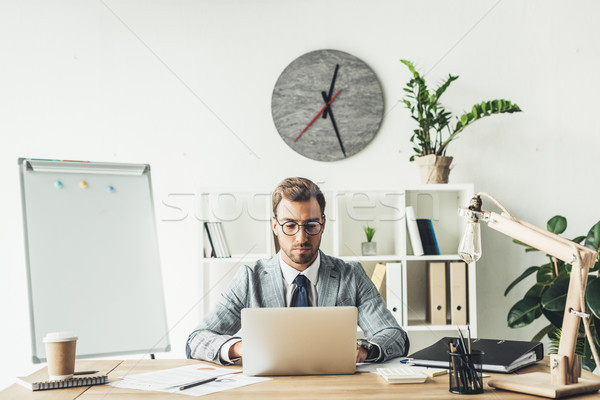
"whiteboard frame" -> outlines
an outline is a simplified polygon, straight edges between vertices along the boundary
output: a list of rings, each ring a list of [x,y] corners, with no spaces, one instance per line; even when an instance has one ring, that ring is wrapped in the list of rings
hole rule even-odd
[[[99,162],[82,162],[24,158],[18,158],[19,166],[25,254],[28,295],[32,359],[33,363],[40,363],[46,361],[45,357],[39,357],[40,352],[36,338],[36,318],[34,306],[32,279],[32,267],[31,254],[25,186],[26,172],[51,172],[87,174],[132,175],[145,176],[147,180],[147,187],[149,194],[149,208],[152,220],[150,225],[154,231],[150,233],[152,242],[148,244],[156,247],[156,256],[155,265],[159,268],[156,272],[158,278],[156,294],[152,297],[161,304],[163,313],[159,316],[164,322],[164,334],[161,338],[162,345],[132,350],[107,351],[82,354],[77,354],[77,358],[92,358],[130,354],[140,354],[162,352],[167,352],[171,350],[167,321],[163,282],[160,261],[154,203],[150,173],[150,165],[146,164],[113,163]],[[129,332],[122,332],[126,336]]]

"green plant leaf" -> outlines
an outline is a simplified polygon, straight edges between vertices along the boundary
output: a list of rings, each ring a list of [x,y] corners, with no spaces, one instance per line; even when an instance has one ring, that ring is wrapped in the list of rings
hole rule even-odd
[[[582,365],[584,369],[591,372],[595,370],[596,366],[595,361],[593,357],[590,345],[590,344],[586,341],[584,345],[584,353],[582,357]]]
[[[594,314],[596,318],[600,318],[600,278],[596,277],[590,279],[586,289],[586,303],[589,310]]]
[[[443,84],[438,87],[435,92],[435,97],[432,101],[437,102],[441,96],[453,81],[459,78],[459,76],[452,76],[450,73],[447,80],[443,82]]]
[[[553,285],[549,286],[542,296],[541,301],[541,307],[546,310],[551,311],[564,311],[569,281],[569,279],[562,279],[558,278]]]
[[[552,265],[549,263],[541,266],[538,271],[536,275],[536,279],[538,283],[549,284],[555,278]]]
[[[553,332],[557,329],[554,325],[550,324],[540,330],[532,339],[532,341],[537,342],[541,341],[545,335],[552,335]]]
[[[564,310],[560,311],[550,311],[540,307],[542,313],[545,317],[551,323],[556,327],[561,327],[562,325],[562,321],[564,314]]]
[[[524,297],[531,297],[535,298],[539,302],[542,295],[547,286],[547,285],[541,283],[537,283],[531,287],[525,294]]]
[[[548,231],[558,235],[564,232],[567,226],[567,221],[565,217],[558,215],[557,215],[553,217],[547,222],[547,229]]]
[[[399,60],[405,65],[406,65],[411,72],[412,72],[415,77],[419,75],[411,61],[405,60],[401,60],[403,59]]]
[[[587,235],[584,244],[584,246],[597,251],[600,243],[600,221],[598,221],[590,230]]]
[[[526,326],[532,323],[540,314],[540,304],[536,299],[529,297],[525,297],[516,303],[509,312],[507,318],[508,326],[511,328],[518,328]]]
[[[581,244],[581,242],[587,237],[585,236],[578,236],[575,238],[571,240],[576,243]]]
[[[540,267],[536,266],[533,266],[528,268],[518,277],[508,286],[504,293],[504,297],[505,296],[509,293],[511,289],[524,279],[528,277],[530,275],[538,271]]]

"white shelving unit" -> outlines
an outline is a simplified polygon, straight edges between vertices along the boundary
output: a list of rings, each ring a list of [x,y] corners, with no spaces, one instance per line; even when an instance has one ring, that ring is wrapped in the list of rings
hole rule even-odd
[[[448,308],[448,325],[431,325],[426,318],[427,298],[427,262],[432,261],[445,262],[461,260],[456,253],[465,223],[457,214],[458,207],[466,206],[474,193],[473,184],[414,185],[388,191],[358,190],[343,190],[325,193],[327,203],[326,210],[327,221],[322,240],[321,248],[326,254],[346,260],[360,262],[370,275],[378,263],[386,263],[386,277],[381,291],[388,307],[401,325],[409,334],[411,342],[411,352],[431,344],[445,336],[453,336],[457,334],[455,325],[451,324],[449,303]],[[232,258],[222,259],[202,257],[205,296],[204,309],[208,310],[226,285],[238,265],[252,263],[261,258],[269,258],[276,252],[270,225],[271,201],[269,194],[231,193],[202,194],[198,214],[200,220],[221,220],[232,254]],[[431,218],[440,249],[441,255],[413,256],[406,227],[405,212],[406,205],[414,207],[418,218]],[[472,336],[477,338],[476,275],[475,262],[467,266],[467,314]],[[377,243],[377,256],[361,256],[361,244],[365,239],[363,228],[366,224],[377,229],[373,240]],[[203,229],[201,235],[205,256],[211,250]]]

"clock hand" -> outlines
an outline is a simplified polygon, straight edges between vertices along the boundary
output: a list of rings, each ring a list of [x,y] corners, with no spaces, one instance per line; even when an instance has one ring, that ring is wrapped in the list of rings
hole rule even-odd
[[[336,64],[335,71],[334,69],[334,74],[332,80],[327,98],[328,99],[330,99],[333,93],[333,91],[339,68],[339,64]],[[328,112],[329,110],[327,111],[323,113],[323,119],[326,119],[327,117]],[[326,102],[328,101],[327,99]]]
[[[345,158],[346,157],[346,153],[336,124],[332,110],[328,102],[326,106],[328,112],[331,118],[331,121],[335,132],[342,151],[342,152]],[[327,102],[327,95],[323,90],[321,93],[324,100],[325,101]]]
[[[295,143],[301,136],[312,124],[327,108],[340,93],[341,91],[340,89],[327,103],[314,117],[300,133],[294,140]]]

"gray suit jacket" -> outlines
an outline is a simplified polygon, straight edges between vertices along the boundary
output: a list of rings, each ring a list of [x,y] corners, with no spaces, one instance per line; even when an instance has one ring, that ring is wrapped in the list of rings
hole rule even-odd
[[[187,357],[222,363],[219,354],[220,347],[241,329],[241,309],[248,307],[285,307],[283,279],[279,263],[279,255],[267,260],[262,258],[253,266],[241,266],[215,308],[207,314],[198,328],[189,336],[186,346]],[[347,263],[339,259],[327,256],[321,252],[321,264],[319,269],[317,287],[318,306],[356,306],[358,310],[358,324],[365,333],[365,338],[378,345],[382,351],[381,361],[408,354],[409,342],[408,338],[388,309],[376,288],[359,263],[355,262]]]

